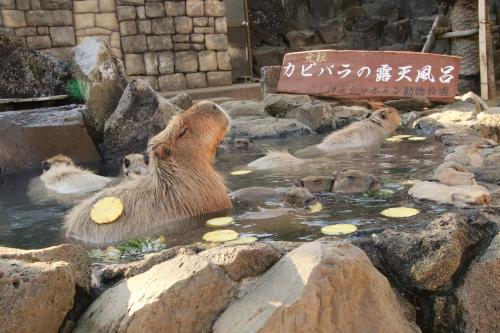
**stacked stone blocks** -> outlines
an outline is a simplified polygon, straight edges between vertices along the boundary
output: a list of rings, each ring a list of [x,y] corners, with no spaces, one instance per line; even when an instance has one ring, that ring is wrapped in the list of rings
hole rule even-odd
[[[77,44],[87,37],[93,37],[103,41],[106,43],[121,57],[120,35],[118,21],[116,15],[116,4],[115,0],[73,0],[73,6],[74,24]]]
[[[231,70],[228,52],[227,25],[225,17],[225,9],[223,1],[209,0],[168,1],[148,0],[117,0],[117,14],[121,37],[121,43],[124,56],[125,66],[128,74],[146,80],[153,88],[165,91],[212,86],[231,85]]]
[[[124,60],[126,71],[130,76],[144,79],[155,89],[166,91],[215,86],[230,85],[232,80],[228,44],[224,2],[220,0],[198,0],[176,1],[146,0],[0,0],[0,33],[19,37],[26,46],[50,53],[60,58],[70,60],[73,55],[73,47],[87,37],[97,38],[107,43]]]
[[[76,45],[75,34],[73,23],[73,0],[0,0],[0,33],[18,37],[20,41],[28,47],[45,51],[61,58],[71,58],[72,48]]]

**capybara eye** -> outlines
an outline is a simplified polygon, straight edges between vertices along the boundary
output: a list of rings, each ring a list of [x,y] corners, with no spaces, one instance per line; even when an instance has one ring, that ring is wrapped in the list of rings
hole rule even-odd
[[[380,113],[380,117],[383,119],[386,119],[386,115],[385,111],[384,111]]]
[[[183,137],[186,133],[188,129],[189,128],[184,128],[180,133],[178,136],[178,138],[179,138]]]
[[[126,166],[124,167],[129,167],[130,166],[130,162],[126,157],[123,161],[123,164]]]
[[[44,170],[46,171],[50,169],[50,163],[46,161],[45,160],[42,164],[43,171]]]
[[[217,110],[217,109],[216,105],[213,105],[212,109],[213,107],[213,110]]]
[[[149,156],[147,155],[145,155],[143,156],[144,162],[146,165],[149,165]]]
[[[349,181],[350,180],[354,180],[356,178],[353,176],[348,176]]]

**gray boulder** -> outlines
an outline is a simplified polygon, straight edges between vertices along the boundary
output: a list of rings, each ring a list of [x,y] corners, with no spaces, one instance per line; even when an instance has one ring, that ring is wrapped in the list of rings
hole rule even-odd
[[[85,106],[79,105],[66,105],[68,106],[18,111],[0,112],[0,166],[4,174],[15,173],[41,168],[42,161],[58,154],[64,154],[72,158],[75,163],[92,162],[100,161],[101,158],[85,126],[82,113],[86,110]]]
[[[81,96],[85,99],[88,109],[87,117],[91,127],[94,131],[92,134],[100,141],[105,122],[115,110],[124,90],[127,85],[127,76],[121,61],[113,51],[103,42],[93,38],[88,38],[75,47],[74,64],[74,71],[78,84],[76,88]]]
[[[365,119],[369,115],[371,111],[367,108],[362,106],[335,106],[331,108],[334,115],[335,121],[335,127],[338,129],[348,126],[351,122],[359,121]]]
[[[125,90],[113,114],[107,119],[104,127],[103,140],[103,147],[105,158],[110,161],[116,162],[124,156],[130,153],[142,153],[147,147],[148,139],[164,129],[173,115],[182,110],[164,98],[159,95],[144,81],[137,79],[133,79],[129,84]]]
[[[261,75],[261,82],[260,80],[262,96],[265,98],[268,94],[276,94],[276,91],[278,83],[281,70],[281,66],[263,66],[260,71]]]
[[[294,136],[299,136],[313,134],[314,132],[310,127],[294,119],[283,119],[271,117],[242,117],[236,119],[231,122],[231,129],[230,134],[231,138],[243,137],[252,139],[285,137]]]
[[[265,111],[270,115],[276,117],[283,117],[288,112],[306,103],[311,103],[311,98],[307,95],[283,94],[267,94],[264,99],[265,107]]]
[[[191,98],[188,94],[183,93],[169,99],[169,102],[183,110],[186,110],[193,106],[193,102]]]
[[[69,66],[66,62],[61,61],[47,54],[31,49],[22,46],[4,35],[0,35],[0,77],[0,98],[25,98],[66,94],[66,86],[67,82],[71,77]]]
[[[432,105],[428,98],[422,97],[413,98],[394,100],[386,101],[384,104],[387,106],[397,109],[400,114],[413,111],[421,111],[425,108],[427,108]]]
[[[323,132],[332,130],[333,126],[336,125],[335,116],[330,105],[331,104],[319,102],[321,103],[305,103],[298,107],[290,111],[285,113],[284,118],[290,119],[294,119],[298,121],[303,123],[308,126],[313,130],[317,132]]]
[[[266,114],[264,108],[264,104],[262,101],[242,100],[236,100],[232,101],[227,101],[220,104],[230,117],[231,119],[235,119],[240,117],[255,116],[265,116]]]

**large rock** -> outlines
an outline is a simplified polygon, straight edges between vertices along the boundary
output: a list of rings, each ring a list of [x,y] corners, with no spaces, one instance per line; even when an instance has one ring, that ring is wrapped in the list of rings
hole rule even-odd
[[[270,115],[276,117],[282,117],[288,112],[306,103],[311,103],[311,98],[306,95],[280,94],[268,94],[265,98],[265,111]]]
[[[88,117],[90,124],[95,131],[95,134],[99,141],[106,121],[116,108],[124,90],[127,85],[127,76],[121,61],[113,51],[103,42],[93,38],[87,38],[75,48],[74,63],[74,69],[75,75],[78,81],[78,87],[81,95],[85,98],[88,109]]]
[[[277,45],[282,45],[286,30],[287,27],[285,15],[283,15],[285,5],[280,1],[255,0],[248,3],[249,18],[251,23],[252,45],[257,46],[262,44]]]
[[[133,79],[129,84],[125,90],[114,113],[106,120],[103,137],[103,146],[106,159],[115,162],[130,153],[141,153],[146,149],[148,139],[159,132],[165,127],[172,116],[182,110],[159,95],[145,82],[138,79]]]
[[[332,113],[334,113],[336,129],[337,128],[339,129],[347,126],[351,123],[357,121],[363,120],[370,114],[370,110],[365,107],[361,106],[336,106],[332,107]]]
[[[449,290],[452,286],[454,277],[461,270],[463,263],[470,256],[470,251],[490,237],[492,226],[490,222],[476,215],[468,216],[463,216],[453,213],[448,213],[424,226],[419,226],[400,231],[390,229],[355,244],[359,246],[365,250],[376,267],[395,281],[404,290],[416,290],[428,292],[433,292],[441,290]]]
[[[420,118],[415,124],[415,128],[419,133],[432,134],[439,129],[454,126],[472,127],[476,122],[475,107],[473,104],[464,102],[458,102],[447,106],[441,110],[428,116]]]
[[[314,132],[310,127],[296,120],[288,119],[283,119],[271,117],[242,117],[236,119],[231,122],[231,127],[230,136],[233,138],[240,137],[244,137],[252,139],[267,138],[273,138],[295,136],[299,136],[313,134]]]
[[[11,39],[3,35],[0,35],[0,59],[2,59],[0,66],[0,98],[25,98],[66,94],[66,83],[71,77],[68,64],[57,59],[47,54],[21,46]]]
[[[63,323],[67,313],[72,309],[75,292],[75,283],[68,264],[64,262],[46,263],[38,262],[32,263],[19,260],[2,260],[0,262],[0,319],[2,323],[1,332],[58,332]]]
[[[463,283],[456,292],[458,303],[458,307],[464,327],[462,332],[500,332],[500,305],[499,307],[500,296],[500,234],[497,234],[485,252],[473,262],[466,274]]]
[[[0,319],[1,325],[0,332],[53,332],[64,331],[73,327],[74,321],[88,304],[88,296],[90,284],[90,264],[89,259],[84,249],[73,245],[63,245],[39,250],[24,250],[0,247]]]
[[[321,102],[319,103],[305,103],[298,107],[290,111],[285,113],[284,118],[290,119],[294,119],[301,122],[308,126],[313,130],[319,132],[323,132],[332,130],[332,128],[336,127],[335,117],[331,107],[328,103]]]
[[[462,208],[471,205],[488,205],[491,201],[491,197],[489,192],[485,187],[478,185],[460,185],[450,186],[434,182],[424,181],[417,181],[413,187],[408,192],[409,195],[414,198],[420,200],[427,200],[436,202],[442,204],[450,204]]]
[[[23,250],[14,248],[0,247],[0,259],[10,259],[21,260],[31,262],[44,262],[53,263],[63,261],[67,263],[77,286],[81,288],[86,292],[90,292],[90,260],[84,248],[76,245],[67,244],[34,250]]]
[[[233,282],[223,274],[222,270],[202,257],[194,255],[179,255],[171,260],[158,264],[146,272],[133,277],[104,292],[90,307],[80,319],[75,330],[76,333],[89,332],[171,332],[210,332],[212,322],[218,314],[229,302],[233,293]]]
[[[257,276],[263,273],[273,264],[280,259],[281,255],[274,247],[269,244],[261,243],[238,245],[226,246],[220,246],[201,252],[200,256],[204,257],[213,263],[222,267],[228,276],[233,280],[238,281],[244,278],[249,277]]]
[[[230,117],[232,119],[249,116],[265,116],[266,114],[264,110],[264,103],[261,101],[254,101],[248,100],[250,101],[240,100],[236,100],[232,101],[227,101],[220,104]]]
[[[428,98],[422,97],[415,97],[417,98],[412,98],[386,101],[384,104],[387,106],[397,109],[399,113],[404,113],[414,111],[421,111],[425,108],[431,107],[431,103]]]
[[[483,112],[478,114],[476,127],[477,127],[480,133],[481,137],[487,138],[495,141],[496,142],[500,142],[500,112],[492,113],[494,112]],[[499,111],[500,111],[500,108],[494,108]]]
[[[100,157],[85,127],[82,114],[85,110],[85,106],[69,105],[68,106],[20,111],[0,112],[0,167],[4,174],[21,172],[40,168],[42,161],[57,154],[65,154],[72,158],[76,163],[100,161]]]
[[[276,94],[276,91],[280,75],[281,70],[281,66],[265,66],[260,69],[261,79],[260,83],[261,85],[261,93],[264,98],[269,94]]]
[[[282,332],[292,333],[297,332],[399,332],[421,332],[415,325],[407,321],[388,282],[372,265],[364,252],[348,243],[319,240],[301,246],[288,254],[255,282],[256,287],[239,300],[229,306],[215,323],[213,331],[217,333]]]

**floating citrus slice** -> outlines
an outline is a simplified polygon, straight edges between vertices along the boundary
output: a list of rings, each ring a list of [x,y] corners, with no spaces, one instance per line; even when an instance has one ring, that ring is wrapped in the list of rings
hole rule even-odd
[[[423,141],[427,139],[428,138],[424,137],[423,137],[414,136],[410,137],[406,140],[411,141]]]
[[[238,245],[243,244],[247,244],[256,242],[258,239],[257,237],[249,236],[247,237],[241,237],[231,241],[226,242],[226,244]]]
[[[209,227],[221,227],[233,224],[234,223],[234,219],[231,217],[221,217],[217,218],[214,218],[207,221],[205,225]]]
[[[395,137],[392,137],[385,139],[385,141],[390,142],[402,142],[403,140],[403,139]]]
[[[410,217],[419,214],[420,211],[418,209],[406,207],[397,207],[393,208],[390,208],[383,210],[380,214],[387,217],[401,218],[406,217]]]
[[[234,240],[238,238],[239,234],[236,232],[232,230],[219,230],[215,231],[209,232],[203,235],[203,240],[209,242],[226,242]]]
[[[391,138],[394,138],[405,139],[413,136],[411,135],[396,135]]]
[[[234,176],[237,176],[244,175],[252,173],[252,170],[244,169],[245,170],[240,170],[231,172],[230,174]]]
[[[96,203],[93,206],[90,213],[91,218],[95,223],[100,224],[106,224],[115,222],[118,218],[122,215],[124,208],[123,204],[119,198],[115,197],[104,197]]]
[[[349,224],[335,224],[337,225],[332,225],[324,227],[321,230],[322,233],[326,235],[333,236],[349,234],[354,232],[358,229],[355,225]]]
[[[323,205],[319,202],[318,202],[313,205],[309,207],[309,211],[312,213],[317,213],[323,210]]]

